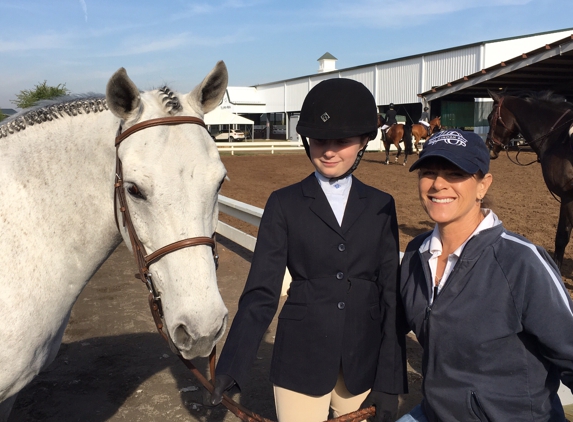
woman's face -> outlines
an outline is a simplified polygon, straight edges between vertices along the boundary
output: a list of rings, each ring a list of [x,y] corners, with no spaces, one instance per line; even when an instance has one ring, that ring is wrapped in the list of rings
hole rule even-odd
[[[311,138],[309,141],[311,162],[319,173],[328,178],[338,177],[344,174],[351,168],[355,161],[358,153],[365,146],[368,141],[367,137],[355,136],[349,138],[321,140]]]
[[[449,163],[438,162],[419,168],[419,195],[423,208],[431,219],[440,225],[448,225],[454,223],[474,225],[476,221],[480,222],[480,201],[485,195],[492,181],[492,176],[489,172],[482,179],[477,175],[469,174]]]

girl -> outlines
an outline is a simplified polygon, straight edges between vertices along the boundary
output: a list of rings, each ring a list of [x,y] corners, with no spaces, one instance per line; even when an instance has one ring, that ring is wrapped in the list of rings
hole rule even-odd
[[[398,394],[406,391],[405,336],[399,326],[403,319],[397,301],[399,255],[397,222],[393,197],[364,184],[352,176],[370,140],[377,135],[377,107],[370,91],[361,83],[347,79],[330,79],[320,83],[310,90],[303,104],[297,129],[315,171],[302,181],[272,193],[265,207],[250,271],[236,314],[217,366],[216,386],[211,398],[212,404],[219,404],[223,393],[235,385],[244,386],[261,340],[277,309],[286,265],[292,277],[287,299],[280,313],[271,366],[270,379],[274,386],[276,412],[280,422],[317,422],[327,420],[330,407],[335,417],[371,405],[376,405],[376,421],[393,421],[398,405]]]

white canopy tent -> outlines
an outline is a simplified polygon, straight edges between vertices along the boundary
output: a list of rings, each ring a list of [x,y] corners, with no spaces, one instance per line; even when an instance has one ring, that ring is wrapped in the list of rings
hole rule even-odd
[[[231,127],[231,125],[251,125],[251,140],[254,133],[254,121],[233,113],[229,111],[221,109],[219,106],[212,111],[204,115],[204,119],[206,126],[215,125],[229,125],[229,130]]]

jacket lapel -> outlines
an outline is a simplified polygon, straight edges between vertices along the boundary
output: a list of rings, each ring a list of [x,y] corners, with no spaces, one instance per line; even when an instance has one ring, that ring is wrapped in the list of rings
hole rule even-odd
[[[312,174],[302,181],[303,196],[313,198],[310,204],[309,209],[313,212],[327,225],[334,231],[342,236],[342,232],[330,205],[324,193],[320,187],[315,175]]]
[[[365,185],[353,176],[352,184],[342,222],[342,233],[346,233],[363,212],[366,207],[366,200],[367,194]]]

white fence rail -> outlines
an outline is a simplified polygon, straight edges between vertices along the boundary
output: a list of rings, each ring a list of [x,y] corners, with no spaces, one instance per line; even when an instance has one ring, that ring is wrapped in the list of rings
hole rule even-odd
[[[263,213],[263,209],[220,195],[219,196],[219,211],[258,227]],[[233,227],[219,220],[216,232],[220,234],[248,250],[253,251],[256,243],[256,238]]]
[[[274,140],[272,141],[254,141],[219,143],[217,143],[218,150],[221,152],[231,152],[232,156],[236,152],[253,151],[270,151],[272,155],[276,152],[304,150],[302,142],[283,141],[279,140]]]
[[[263,209],[220,195],[219,196],[219,211],[253,225],[259,227],[261,218],[263,213]],[[256,238],[230,225],[219,220],[216,232],[229,239],[241,246],[251,251],[255,250]],[[285,296],[292,278],[285,267],[285,272],[281,295]]]
[[[234,156],[236,152],[257,151],[270,151],[272,155],[276,152],[295,151],[304,151],[303,141],[295,142],[284,140],[272,140],[270,141],[259,141],[231,142],[217,143],[217,147],[220,152],[229,152]],[[384,151],[383,143],[380,140],[380,133],[376,138],[368,143],[367,151],[375,152],[380,151]],[[398,149],[391,143],[390,151],[394,152]],[[419,143],[421,148],[423,142]],[[404,148],[403,142],[402,147]]]

